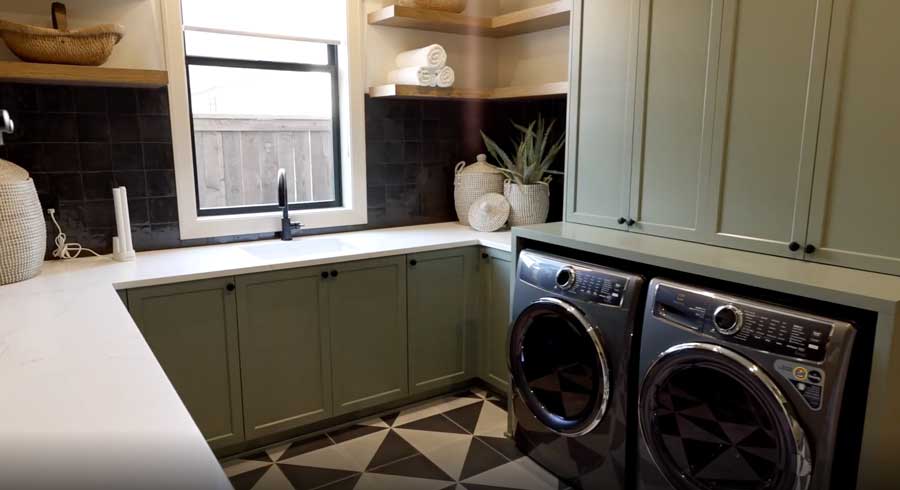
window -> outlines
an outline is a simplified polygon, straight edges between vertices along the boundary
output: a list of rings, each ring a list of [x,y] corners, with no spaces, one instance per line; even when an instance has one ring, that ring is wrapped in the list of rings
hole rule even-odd
[[[276,180],[279,168],[286,171],[290,214],[310,228],[365,223],[364,122],[362,118],[361,53],[349,48],[360,41],[352,26],[358,19],[358,2],[323,2],[316,0],[256,0],[252,2],[223,2],[216,0],[164,0],[174,147],[182,238],[196,238],[280,230]]]

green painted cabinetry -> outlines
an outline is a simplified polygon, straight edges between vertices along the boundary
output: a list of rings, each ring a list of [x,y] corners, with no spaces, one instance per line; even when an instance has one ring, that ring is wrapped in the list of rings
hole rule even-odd
[[[509,387],[509,377],[507,357],[508,347],[507,333],[510,321],[511,307],[511,288],[512,262],[510,253],[492,249],[484,249],[481,264],[482,314],[480,343],[480,371],[482,379],[505,393]]]
[[[224,278],[179,284],[129,290],[127,295],[131,314],[153,352],[202,433],[213,448],[225,446],[243,441],[244,435],[236,307],[233,279]]]
[[[331,267],[335,275],[327,280],[327,303],[323,313],[331,334],[331,348],[334,414],[338,415],[400,399],[409,393],[407,356],[406,279],[406,258],[401,256],[340,264]]]
[[[478,248],[469,247],[408,255],[408,339],[410,388],[412,394],[461,382],[470,377],[470,336],[478,319],[477,305],[478,295],[477,273],[478,261]]]
[[[297,427],[326,418],[332,414],[330,345],[328,331],[321,317],[327,305],[325,294],[325,280],[320,275],[322,270],[310,268],[246,275],[237,278],[238,318],[245,432],[248,440]]]

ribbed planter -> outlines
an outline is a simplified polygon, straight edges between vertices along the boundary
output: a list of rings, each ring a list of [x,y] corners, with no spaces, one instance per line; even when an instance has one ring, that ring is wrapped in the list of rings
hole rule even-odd
[[[504,185],[504,194],[510,205],[509,226],[518,226],[545,223],[547,219],[549,210],[549,186],[545,183],[522,185],[507,181]]]

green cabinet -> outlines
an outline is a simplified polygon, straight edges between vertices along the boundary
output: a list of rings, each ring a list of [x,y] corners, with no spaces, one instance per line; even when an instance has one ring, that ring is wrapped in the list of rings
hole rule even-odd
[[[470,377],[470,336],[478,319],[477,308],[477,285],[478,250],[476,246],[408,255],[408,279],[408,345],[410,390],[413,394],[460,382]]]
[[[247,275],[237,278],[238,327],[240,339],[240,354],[245,430],[248,440],[297,427],[324,419],[332,415],[330,345],[328,331],[322,319],[322,312],[327,306],[325,298],[325,282],[318,267]]]
[[[339,264],[331,267],[335,275],[327,280],[327,302],[323,314],[331,334],[331,348],[334,415],[343,414],[402,398],[409,393],[407,360],[406,275],[406,259],[401,256]]]
[[[513,264],[510,253],[492,249],[484,249],[481,264],[482,307],[480,345],[480,371],[482,379],[505,393],[509,389],[508,352],[508,344],[507,333],[510,322],[511,306],[511,284]]]
[[[243,441],[244,433],[236,308],[233,279],[224,278],[179,284],[130,290],[127,295],[131,314],[153,352],[202,433],[213,448],[225,446]]]

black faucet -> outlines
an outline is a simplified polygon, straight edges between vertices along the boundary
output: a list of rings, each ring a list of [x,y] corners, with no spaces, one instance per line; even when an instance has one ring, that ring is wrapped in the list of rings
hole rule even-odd
[[[286,182],[286,173],[284,169],[280,168],[277,174],[278,205],[282,210],[283,215],[281,221],[282,225],[281,240],[288,241],[292,240],[293,236],[293,230],[302,228],[302,223],[291,223],[289,216],[289,207]]]

